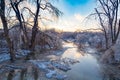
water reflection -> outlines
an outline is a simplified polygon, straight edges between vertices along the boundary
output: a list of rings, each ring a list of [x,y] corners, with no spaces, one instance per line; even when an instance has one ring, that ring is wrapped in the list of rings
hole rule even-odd
[[[17,69],[9,71],[8,74],[7,79],[3,78],[0,80],[38,80],[38,78],[39,74],[37,73],[39,73],[37,68],[32,67],[28,67],[30,68],[19,70],[21,69]]]
[[[24,78],[27,73],[27,69],[23,69],[22,71],[21,69],[20,80],[26,80]]]
[[[38,80],[38,75],[39,77],[38,72],[37,68],[34,68],[33,71],[34,76],[34,80]]]
[[[15,71],[13,70],[9,72],[7,80],[13,80],[14,74]]]
[[[66,73],[69,77],[71,80],[102,80],[102,75],[100,73],[100,66],[94,57],[90,55],[84,55],[86,56],[82,56],[79,60],[80,60],[80,63],[73,65],[72,66],[72,70],[71,70]]]
[[[66,47],[71,46],[71,48],[68,48],[64,53],[62,56],[64,58],[65,57],[75,59],[77,59],[81,62],[74,65],[72,65],[72,70],[71,70],[65,73],[68,75],[68,76],[70,80],[102,80],[102,76],[100,72],[100,66],[95,57],[89,54],[85,54],[78,51],[76,47],[77,46],[73,44],[70,44],[65,46]]]

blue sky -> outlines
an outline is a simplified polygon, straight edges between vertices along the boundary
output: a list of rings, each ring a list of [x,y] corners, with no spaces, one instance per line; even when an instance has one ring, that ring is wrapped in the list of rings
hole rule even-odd
[[[75,6],[79,5],[83,5],[89,2],[91,0],[75,0],[77,1],[73,0],[66,0],[64,1],[71,5]]]
[[[85,21],[83,24],[83,22],[85,18],[85,17],[94,12],[94,8],[96,7],[96,0],[60,0],[56,3],[55,1],[55,6],[61,11],[63,12],[63,16],[61,17],[60,18],[58,22],[59,23],[51,24],[52,28],[53,27],[61,29],[67,31],[73,31],[77,30],[86,29],[95,28],[96,26],[96,21],[89,20],[91,21],[86,23]]]
[[[62,11],[63,11],[63,12],[66,16],[76,14],[74,13],[78,13],[85,16],[86,15],[87,15],[94,11],[95,5],[96,5],[95,0],[59,0],[59,1],[56,6]]]

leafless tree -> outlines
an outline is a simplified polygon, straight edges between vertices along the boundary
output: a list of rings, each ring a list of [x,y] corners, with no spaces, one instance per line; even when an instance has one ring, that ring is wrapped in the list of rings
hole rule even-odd
[[[106,48],[109,48],[110,46],[115,44],[118,38],[120,31],[120,26],[117,24],[120,23],[120,19],[118,19],[118,15],[120,14],[120,0],[98,0],[98,1],[100,5],[100,7],[96,8],[95,9],[96,12],[99,19],[100,24],[104,33],[106,41]],[[108,44],[110,44],[111,42],[111,45]],[[109,42],[110,40],[110,43]]]
[[[26,23],[25,18],[26,18],[22,12],[21,10],[28,10],[29,14],[32,14],[32,17],[34,21],[33,20],[32,31],[31,38],[29,38],[30,40],[30,45],[27,44],[32,51],[35,47],[35,41],[38,30],[38,20],[41,19],[41,12],[39,11],[46,11],[50,12],[47,14],[51,13],[55,16],[58,17],[63,13],[60,11],[49,2],[49,0],[9,0],[9,1],[7,0],[0,0],[0,14],[1,20],[3,24],[4,31],[6,39],[7,42],[9,47],[10,51],[11,60],[13,61],[15,60],[15,56],[14,51],[13,43],[10,38],[9,34],[8,21],[6,15],[7,17],[6,12],[6,7],[8,4],[6,6],[6,1],[11,4],[9,4],[10,9],[11,7],[10,12],[11,10],[13,15],[13,11],[15,14],[15,16],[18,21],[20,25],[20,31],[21,29],[26,37],[26,39],[28,39],[27,36],[27,32],[25,26],[24,22],[25,23]],[[20,9],[20,3],[23,3],[23,5],[25,1],[32,5],[33,6],[34,6],[36,11],[34,12],[28,7],[23,7],[23,9]],[[11,14],[8,14],[9,17]]]
[[[35,44],[36,35],[38,31],[38,25],[39,27],[38,22],[38,20],[41,19],[41,12],[43,11],[47,11],[51,13],[53,13],[51,14],[57,17],[58,17],[63,13],[60,11],[49,2],[49,0],[10,0],[10,3],[13,10],[14,11],[17,18],[20,24],[21,31],[22,29],[26,37],[27,40],[28,38],[27,34],[26,27],[25,29],[25,24],[23,24],[27,22],[25,21],[24,17],[25,19],[24,13],[21,12],[24,11],[22,12],[26,11],[30,12],[26,14],[30,14],[32,16],[33,20],[32,31],[31,38],[30,37],[29,39],[32,39],[26,44],[30,43],[29,47],[30,49],[34,49],[35,45],[34,42]],[[22,3],[24,4],[25,1],[29,4],[33,6],[34,6],[34,7],[36,11],[35,12],[33,11],[28,7],[26,6],[21,8],[23,9],[20,9],[19,7],[21,2]]]
[[[28,45],[28,41],[25,39],[28,39],[27,32],[26,30],[24,17],[22,13],[19,8],[20,3],[24,2],[22,1],[27,1],[25,0],[10,0],[10,5],[11,3],[12,8],[14,11],[16,15],[17,20],[18,19],[20,26],[20,30],[23,31],[23,32],[25,36],[24,38],[23,36],[24,43],[25,41],[26,47]]]
[[[40,11],[42,10],[42,11],[46,10],[53,14],[54,16],[58,17],[63,13],[60,11],[49,2],[49,0],[32,0],[32,3],[33,1],[36,5],[35,9],[36,7],[36,12],[35,13],[30,10],[29,8],[25,8],[28,10],[34,15],[34,23],[32,29],[32,34],[30,44],[29,48],[30,47],[32,49],[34,49],[35,45],[36,33],[37,35],[38,29],[38,25],[39,27],[38,23],[38,19],[41,19],[38,17],[41,17],[41,15]]]

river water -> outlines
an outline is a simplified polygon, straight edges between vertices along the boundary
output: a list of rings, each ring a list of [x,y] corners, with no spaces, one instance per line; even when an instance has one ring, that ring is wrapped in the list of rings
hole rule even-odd
[[[76,49],[77,46],[71,43],[70,44],[63,46],[65,47],[69,47],[64,53],[62,56],[62,57],[66,57],[79,60],[81,62],[74,65],[72,65],[72,70],[71,70],[65,73],[68,75],[68,76],[70,80],[104,80],[102,78],[100,65],[97,60],[96,57],[95,57],[90,54],[83,53],[78,51],[77,47]]]
[[[75,59],[79,61],[79,63],[76,63],[70,66],[71,68],[71,70],[66,71],[68,72],[62,72],[61,70],[61,73],[67,75],[67,79],[65,80],[103,80],[103,75],[101,73],[101,66],[97,60],[95,56],[92,55],[92,54],[87,54],[83,52],[78,51],[77,46],[72,43],[64,43],[63,48],[65,48],[65,49],[61,55],[59,57],[62,58],[68,58]],[[37,74],[37,72],[33,71],[29,71],[34,69],[29,69],[28,73],[26,75],[30,77],[26,78],[28,77],[24,78],[20,78],[21,75],[20,74],[26,73],[23,71],[18,70],[14,71],[14,76],[13,73],[11,71],[8,73],[6,73],[2,76],[0,76],[0,80],[54,80],[52,79],[48,79],[44,76],[46,75],[43,75],[43,79],[40,75],[36,74],[37,77],[38,78],[31,78],[33,75],[32,73],[31,75],[31,73],[35,72],[35,73],[34,74],[34,77],[36,72]],[[94,52],[94,49],[87,49],[85,50],[90,50],[91,53],[93,52],[94,55],[95,50]],[[52,59],[53,58],[58,57],[59,56],[54,55],[54,57],[48,57]],[[16,78],[11,78],[11,76],[14,77]],[[44,56],[47,57],[49,56]],[[24,77],[23,75],[22,77]]]

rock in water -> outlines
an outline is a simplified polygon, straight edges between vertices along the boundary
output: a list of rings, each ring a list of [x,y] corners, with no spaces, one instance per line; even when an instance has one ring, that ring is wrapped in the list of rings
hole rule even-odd
[[[67,72],[65,71],[71,70],[70,66],[66,65],[67,64],[63,64],[56,62],[52,62],[52,65],[61,70]]]
[[[58,80],[63,80],[68,77],[66,76],[68,75],[58,74],[54,77]]]
[[[47,74],[46,75],[47,78],[52,78],[54,74],[55,76],[56,72],[56,71],[49,70]]]

